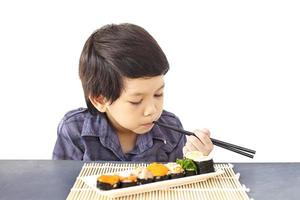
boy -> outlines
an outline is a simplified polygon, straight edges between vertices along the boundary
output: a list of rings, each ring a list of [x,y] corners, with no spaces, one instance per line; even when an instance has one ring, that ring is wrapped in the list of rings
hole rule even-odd
[[[147,31],[140,27],[132,24],[121,24],[119,25],[107,25],[94,32],[88,39],[85,44],[80,58],[79,73],[83,88],[87,105],[87,109],[82,108],[68,112],[58,126],[58,136],[53,153],[53,159],[91,160],[130,161],[153,161],[166,162],[173,161],[183,156],[183,151],[194,150],[199,150],[208,155],[213,147],[210,139],[208,130],[195,131],[201,141],[191,137],[187,138],[183,135],[153,124],[152,122],[157,120],[164,123],[182,128],[181,121],[173,114],[163,110],[163,104],[164,76],[169,69],[167,58],[155,40]]]

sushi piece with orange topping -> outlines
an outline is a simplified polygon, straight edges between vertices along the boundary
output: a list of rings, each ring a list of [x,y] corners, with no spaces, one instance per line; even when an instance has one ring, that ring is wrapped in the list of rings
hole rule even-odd
[[[117,175],[102,175],[97,178],[97,188],[98,188],[102,190],[109,190],[114,189],[119,187],[120,183],[120,177]]]
[[[169,179],[168,172],[169,174],[169,170],[164,164],[156,163],[151,163],[151,164],[147,166],[147,168],[152,174],[154,178],[154,181],[158,181],[165,180]]]
[[[120,179],[120,188],[130,187],[133,186],[137,185],[137,177],[136,175],[131,172],[133,171],[123,171],[119,173]]]

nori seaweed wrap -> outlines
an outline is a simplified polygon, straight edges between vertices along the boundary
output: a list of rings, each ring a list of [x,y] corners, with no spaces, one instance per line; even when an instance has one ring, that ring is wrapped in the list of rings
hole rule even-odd
[[[114,189],[119,187],[120,183],[120,177],[116,175],[102,175],[97,178],[97,188],[101,189],[102,190],[109,190]]]
[[[122,188],[129,187],[137,185],[137,176],[132,173],[134,172],[130,171],[124,171],[119,173],[120,179],[120,188]]]
[[[179,164],[174,162],[171,162],[164,165],[169,169],[169,173],[168,174],[170,178],[170,179],[174,179],[184,177],[184,169]]]
[[[185,176],[189,176],[196,175],[197,173],[197,167],[193,160],[186,158],[182,159],[177,159],[176,162],[178,164],[183,168],[185,172]]]
[[[169,170],[165,165],[158,163],[151,163],[151,164],[147,166],[147,169],[152,173],[154,178],[153,180],[156,181],[168,180],[169,178],[168,174]]]
[[[185,157],[193,160],[195,163],[197,167],[197,173],[199,174],[203,174],[208,173],[215,172],[213,159],[212,158],[208,156],[204,156],[201,152],[197,151],[194,151],[186,153]]]
[[[153,182],[153,176],[151,172],[146,168],[142,167],[137,167],[137,168],[133,170],[133,174],[137,176],[137,181],[139,185],[141,184],[145,184]]]

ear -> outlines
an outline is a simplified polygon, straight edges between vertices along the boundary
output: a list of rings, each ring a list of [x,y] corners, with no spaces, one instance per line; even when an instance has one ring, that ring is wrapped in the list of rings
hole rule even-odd
[[[109,102],[102,96],[97,97],[93,97],[89,96],[89,99],[90,101],[93,105],[99,112],[104,112],[102,113],[106,112],[107,108],[107,107],[109,104]]]

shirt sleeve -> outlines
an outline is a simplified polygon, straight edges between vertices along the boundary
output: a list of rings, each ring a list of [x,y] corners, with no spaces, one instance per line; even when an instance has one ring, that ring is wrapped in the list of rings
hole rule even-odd
[[[52,159],[53,157],[53,160],[82,160],[83,158],[83,152],[81,148],[80,147],[79,143],[81,140],[80,135],[77,130],[74,130],[70,124],[66,124],[64,120],[62,120],[58,126],[57,133],[57,138],[56,143],[54,147]]]

